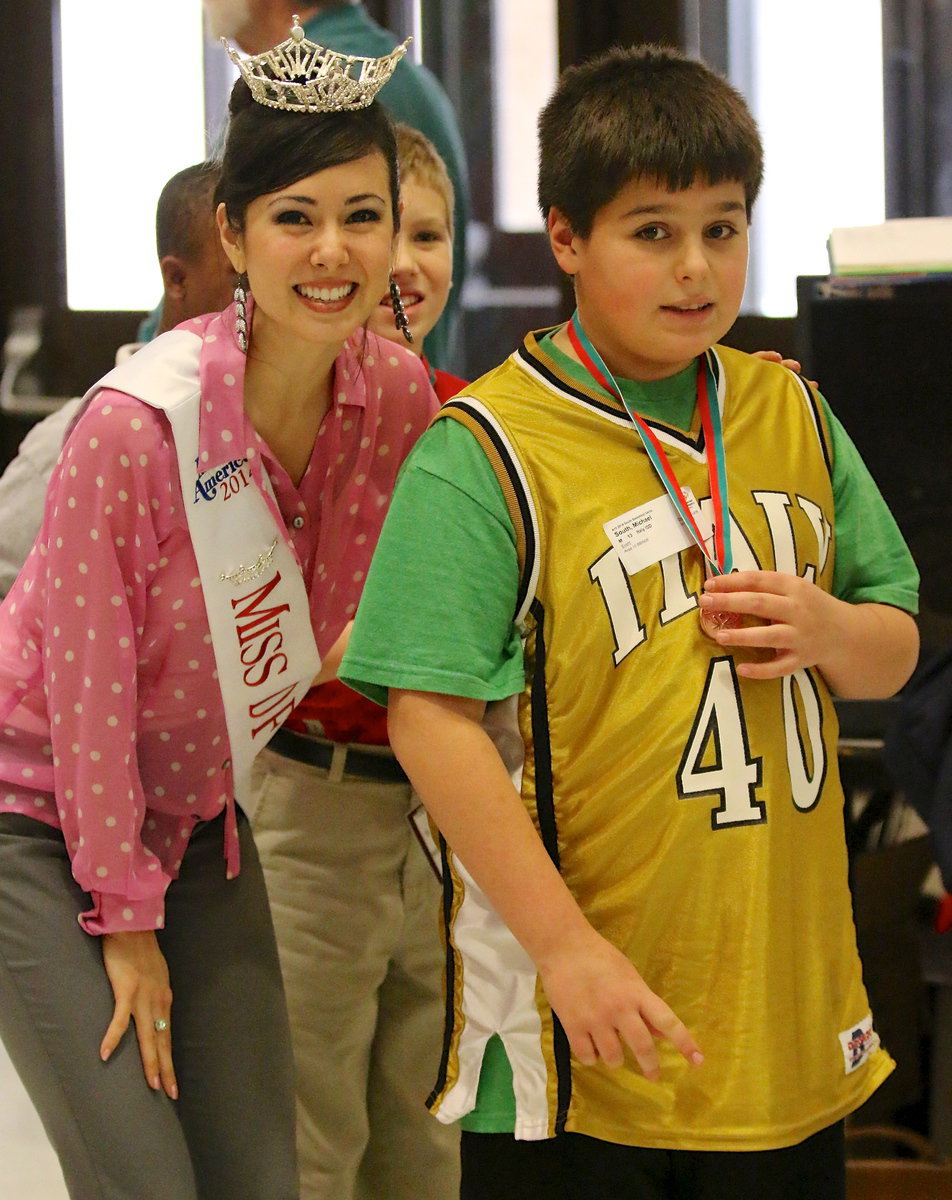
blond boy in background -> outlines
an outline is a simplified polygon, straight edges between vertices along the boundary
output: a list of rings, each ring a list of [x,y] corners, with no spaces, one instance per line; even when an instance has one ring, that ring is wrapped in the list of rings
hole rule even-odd
[[[392,276],[400,291],[409,330],[413,338],[410,348],[420,355],[430,370],[431,381],[442,404],[466,385],[464,380],[430,366],[424,351],[425,339],[437,323],[449,299],[453,280],[453,231],[454,189],[445,165],[432,142],[422,133],[402,123],[396,126],[400,172],[401,228],[397,238]],[[370,328],[379,335],[402,343],[404,336],[395,324],[390,293],[381,299],[377,314],[371,317]]]

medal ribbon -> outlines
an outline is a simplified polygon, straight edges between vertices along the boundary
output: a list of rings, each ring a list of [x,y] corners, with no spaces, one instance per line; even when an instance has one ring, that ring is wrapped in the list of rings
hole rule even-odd
[[[715,574],[729,573],[733,567],[725,454],[720,412],[713,373],[706,355],[699,357],[697,376],[697,403],[704,434],[709,483],[714,513],[714,537],[713,556],[708,550],[705,539],[685,499],[669,459],[656,434],[638,413],[632,409],[598,351],[585,334],[576,310],[567,327],[567,334],[582,364],[600,387],[623,405],[641,438],[646,452],[681,520]]]

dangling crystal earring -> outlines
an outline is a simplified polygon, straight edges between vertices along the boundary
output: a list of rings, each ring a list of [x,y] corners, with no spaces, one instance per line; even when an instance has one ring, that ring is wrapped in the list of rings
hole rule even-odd
[[[400,331],[408,343],[412,343],[414,339],[409,327],[409,323],[404,308],[399,287],[392,274],[389,281],[390,298],[396,326]]]
[[[235,327],[236,339],[240,349],[243,353],[247,353],[248,346],[246,308],[247,298],[247,274],[240,274],[234,293],[235,307]]]

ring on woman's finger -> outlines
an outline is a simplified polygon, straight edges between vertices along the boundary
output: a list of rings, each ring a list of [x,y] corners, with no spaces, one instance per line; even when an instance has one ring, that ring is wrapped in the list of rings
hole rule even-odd
[[[168,1022],[163,1018],[154,1019],[154,1028],[156,1032],[165,1032],[168,1028]]]

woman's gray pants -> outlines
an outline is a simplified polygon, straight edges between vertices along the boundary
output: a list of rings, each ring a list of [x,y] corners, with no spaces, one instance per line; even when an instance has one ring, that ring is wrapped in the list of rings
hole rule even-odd
[[[57,1153],[72,1200],[294,1200],[297,1196],[292,1059],[285,1004],[270,915],[258,859],[246,819],[239,813],[241,872],[235,880],[225,880],[222,818],[198,825],[166,898],[166,926],[157,935],[170,972],[173,1000],[170,1027],[180,1098],[176,1103],[147,1085],[132,1025],[108,1063],[101,1063],[98,1048],[113,1014],[114,999],[102,962],[100,940],[82,930],[76,916],[90,907],[89,897],[74,882],[64,841],[59,831],[29,817],[0,813],[0,1035]]]

